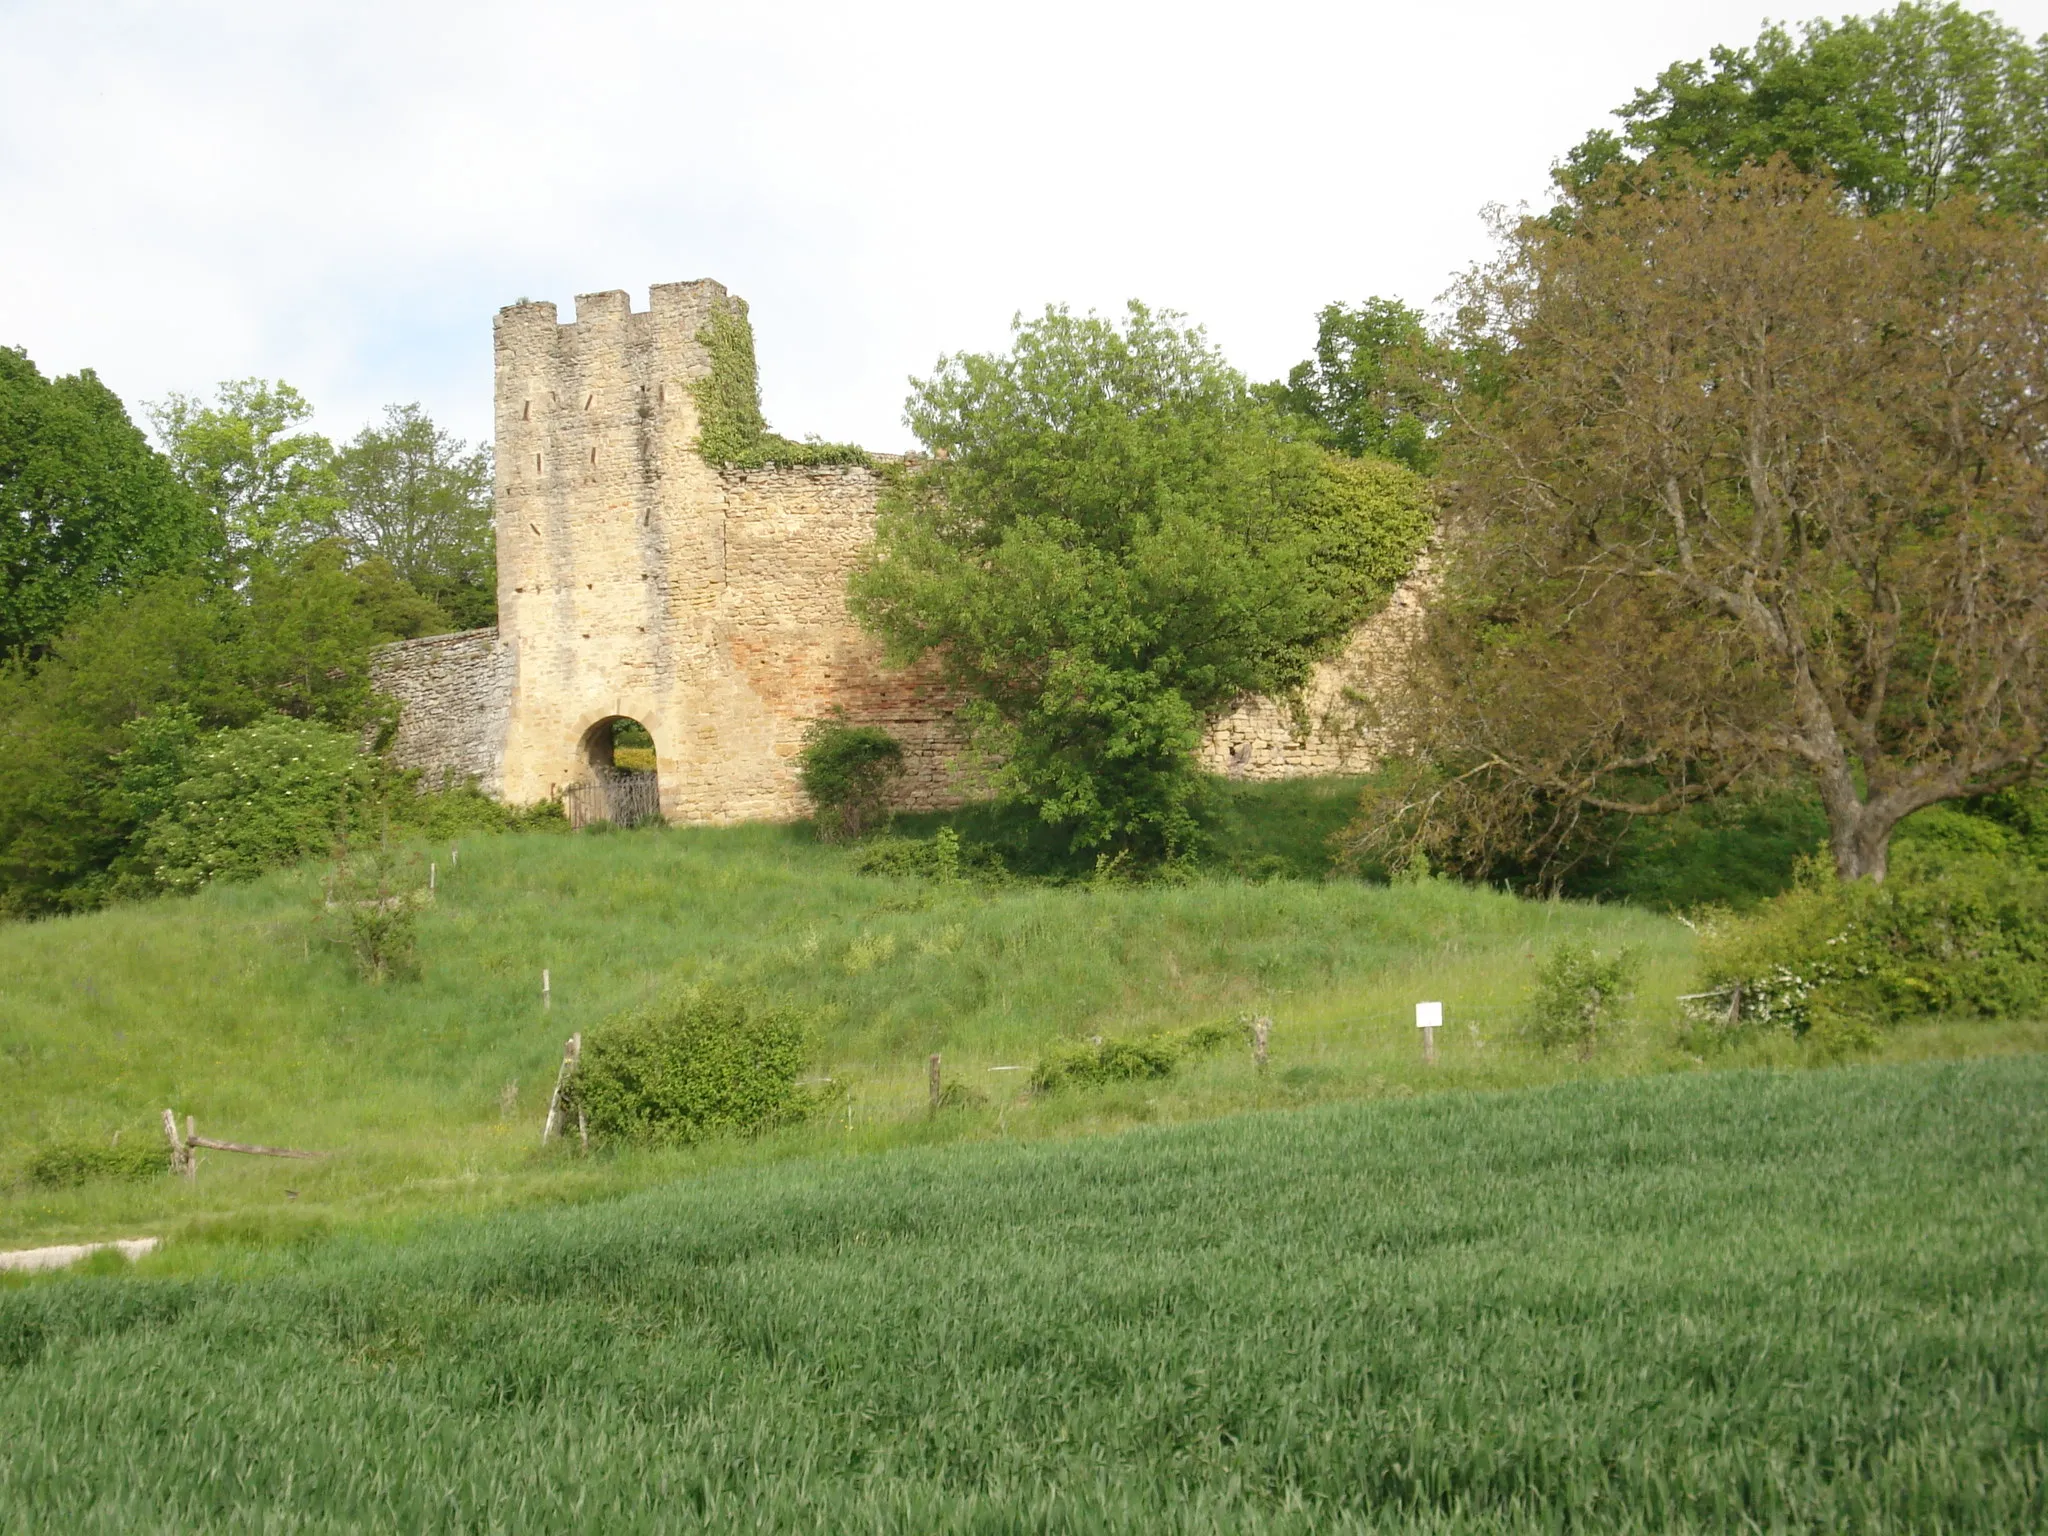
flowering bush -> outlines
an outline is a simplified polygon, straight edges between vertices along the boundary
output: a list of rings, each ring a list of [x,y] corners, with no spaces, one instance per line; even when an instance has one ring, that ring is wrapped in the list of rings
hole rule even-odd
[[[196,737],[176,755],[177,779],[160,770],[153,783],[134,772],[131,793],[144,822],[136,838],[136,859],[146,880],[158,889],[191,891],[215,878],[248,878],[330,848],[376,788],[378,768],[352,734],[317,722],[271,715],[244,727]]]
[[[1840,1050],[1870,1042],[1879,1026],[1942,1013],[2002,1017],[2048,1008],[2048,874],[2020,863],[1907,845],[1898,848],[1887,883],[1840,882],[1818,860],[1804,865],[1794,887],[1749,917],[1719,920],[1706,928],[1702,955],[1709,994],[1695,1000],[1697,1022],[1728,1030],[1776,1029]]]

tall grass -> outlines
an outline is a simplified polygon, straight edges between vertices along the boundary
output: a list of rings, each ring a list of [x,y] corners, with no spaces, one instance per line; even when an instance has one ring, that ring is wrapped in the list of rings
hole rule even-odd
[[[179,1278],[176,1247],[129,1278],[70,1278],[0,1289],[0,1506],[11,1529],[111,1530],[1530,1531],[2021,1531],[2048,1524],[2048,1061],[1708,1074],[1316,1109],[1033,1147],[984,1145],[736,1169],[601,1206],[442,1224],[403,1248],[352,1237],[262,1261],[239,1279]]]

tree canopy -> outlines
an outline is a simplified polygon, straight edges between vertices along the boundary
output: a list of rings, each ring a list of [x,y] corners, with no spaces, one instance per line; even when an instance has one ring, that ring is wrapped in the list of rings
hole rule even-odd
[[[342,495],[333,524],[356,559],[382,558],[401,579],[435,602],[458,624],[475,628],[495,621],[496,579],[491,457],[487,445],[474,447],[442,429],[416,404],[389,406],[383,427],[367,427],[334,457]]]
[[[208,556],[215,543],[203,508],[130,420],[120,400],[89,370],[53,380],[45,378],[22,350],[0,347],[0,656],[39,652],[66,625],[104,597],[129,590],[154,575],[187,567]]]
[[[1493,359],[1498,388],[1462,393],[1447,473],[1455,481],[1446,576],[1406,709],[1416,751],[1435,772],[1382,794],[1360,824],[1367,839],[1399,841],[1467,869],[1515,859],[1554,871],[1589,814],[1662,811],[1747,778],[1790,769],[1810,776],[1827,811],[1838,873],[1882,879],[1891,831],[1913,810],[2024,780],[2048,744],[2048,255],[2038,229],[1957,196],[1927,213],[1851,214],[1829,180],[1802,175],[1782,158],[1723,178],[1683,161],[1617,169],[1568,226],[1533,218],[1508,229],[1499,260],[1470,276],[1462,299],[1470,346]]]
[[[965,715],[999,768],[999,785],[1069,832],[1073,847],[1159,858],[1185,846],[1193,834],[1194,752],[1203,724],[1245,693],[1291,691],[1387,588],[1316,557],[1377,517],[1398,522],[1401,573],[1428,529],[1421,482],[1388,465],[1402,483],[1392,494],[1367,494],[1294,433],[1196,331],[1134,303],[1122,322],[1055,309],[1015,327],[1009,353],[955,355],[913,390],[906,416],[932,458],[894,478],[883,497],[876,540],[852,579],[854,610],[902,662],[928,656],[971,699]]]
[[[1371,455],[1392,459],[1426,475],[1437,461],[1436,437],[1445,420],[1437,350],[1421,313],[1397,300],[1374,297],[1355,307],[1332,302],[1319,313],[1315,356],[1293,367],[1284,383],[1270,386],[1271,396],[1282,409],[1309,425],[1310,436],[1333,451],[1353,457]]]
[[[222,382],[213,403],[175,392],[149,408],[150,419],[177,473],[214,514],[221,544],[232,560],[242,564],[282,556],[328,533],[341,501],[330,441],[304,427],[314,414],[310,402],[286,381],[253,378]]]
[[[1584,193],[1615,163],[1679,152],[1724,173],[1783,153],[1802,171],[1829,175],[1862,210],[1928,209],[1955,192],[1972,192],[1991,208],[2038,217],[2048,212],[2048,37],[2032,43],[1989,13],[1972,13],[1952,2],[1936,6],[1907,3],[1868,18],[1810,21],[1796,40],[1780,26],[1768,26],[1749,48],[1715,47],[1707,61],[1676,61],[1616,113],[1624,129],[1595,131],[1569,154],[1558,175],[1568,190]]]

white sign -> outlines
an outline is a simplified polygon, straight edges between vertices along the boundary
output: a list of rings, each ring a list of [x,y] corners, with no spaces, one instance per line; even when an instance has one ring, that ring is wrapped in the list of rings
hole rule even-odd
[[[1443,1020],[1443,1006],[1441,1002],[1419,1002],[1416,1006],[1416,1019],[1417,1027],[1425,1030],[1441,1027]]]

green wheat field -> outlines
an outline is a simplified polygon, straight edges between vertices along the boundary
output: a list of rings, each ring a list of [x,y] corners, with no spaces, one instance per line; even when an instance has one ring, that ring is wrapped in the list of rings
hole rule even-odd
[[[1974,1063],[1701,1074],[1323,1107],[1037,1145],[973,1144],[729,1169],[599,1205],[431,1224],[402,1246],[360,1236],[264,1253],[233,1274],[90,1276],[0,1292],[0,1504],[8,1527],[83,1530],[1547,1531],[2029,1530],[2048,1520],[2048,1167],[2048,1063],[2017,1058]]]

